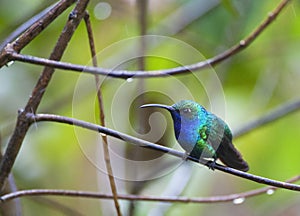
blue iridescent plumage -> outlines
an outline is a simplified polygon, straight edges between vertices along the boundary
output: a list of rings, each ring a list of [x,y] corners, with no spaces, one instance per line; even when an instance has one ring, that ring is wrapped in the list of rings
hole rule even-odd
[[[196,102],[189,100],[184,100],[170,106],[158,104],[149,104],[141,106],[142,108],[149,107],[158,107],[166,109],[170,112],[173,120],[175,136],[178,142],[189,155],[196,158],[213,158],[215,162],[218,158],[227,166],[244,171],[248,171],[249,169],[247,162],[243,160],[241,155],[232,143],[232,134],[227,124],[221,119],[207,110]]]

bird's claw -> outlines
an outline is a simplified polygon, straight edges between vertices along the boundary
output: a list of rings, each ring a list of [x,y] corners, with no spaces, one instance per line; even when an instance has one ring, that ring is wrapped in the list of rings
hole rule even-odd
[[[215,169],[216,163],[215,159],[214,161],[209,161],[207,162],[208,168],[214,171]]]

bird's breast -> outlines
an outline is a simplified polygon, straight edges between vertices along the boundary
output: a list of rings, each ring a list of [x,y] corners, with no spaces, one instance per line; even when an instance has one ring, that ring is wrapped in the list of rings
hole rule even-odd
[[[196,127],[191,127],[191,125],[182,125],[177,137],[178,142],[186,152],[190,153],[193,149],[196,144],[198,139],[199,139],[199,133]]]

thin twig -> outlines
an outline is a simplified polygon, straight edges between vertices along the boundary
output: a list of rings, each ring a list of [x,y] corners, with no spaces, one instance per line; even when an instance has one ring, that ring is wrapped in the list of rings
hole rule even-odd
[[[53,4],[32,17],[28,20],[23,23],[18,27],[3,40],[0,45],[0,50],[2,50],[7,44],[11,42],[20,35],[36,23],[41,20],[43,20],[43,17],[47,16],[47,15],[50,11],[50,10],[54,8],[56,4],[60,4],[62,2],[57,2]]]
[[[136,0],[137,14],[137,18],[139,34],[142,37],[139,37],[138,44],[137,52],[139,57],[137,60],[137,69],[142,71],[146,70],[146,59],[147,41],[146,37],[143,36],[147,34],[148,26],[148,0]],[[137,110],[139,111],[135,114],[139,133],[145,133],[146,123],[146,116],[141,110]],[[137,91],[139,95],[136,102],[138,104],[145,104],[145,94],[141,93],[145,91],[145,79],[139,79],[137,85]],[[142,189],[143,189],[145,185],[145,181],[134,181],[132,185],[129,190],[131,194],[139,194]],[[135,147],[137,148],[130,148],[130,155],[134,161],[137,157],[143,157],[145,153],[141,148]],[[135,201],[131,201],[128,208],[128,216],[135,216],[136,205]],[[139,175],[137,171],[132,175]]]
[[[149,142],[126,134],[104,127],[98,125],[83,121],[67,117],[49,114],[37,114],[27,113],[26,117],[33,121],[37,122],[42,121],[50,121],[68,124],[77,126],[102,133],[141,147],[155,150],[169,154],[175,156],[179,158],[186,158],[186,154],[170,148]],[[233,175],[256,182],[262,184],[270,185],[270,186],[287,189],[289,190],[300,191],[300,185],[291,184],[255,175],[241,171],[228,167],[223,166],[217,163],[214,167],[216,171],[217,170]],[[199,163],[208,167],[211,167],[211,161],[206,160],[202,159],[198,159],[188,156],[187,159],[197,163]]]
[[[117,189],[114,177],[110,159],[110,155],[107,137],[106,135],[100,134],[101,138],[102,138],[103,144],[104,157],[108,176],[115,206],[117,213],[118,216],[122,215],[119,204],[118,199]],[[89,42],[93,65],[95,67],[97,67],[97,61],[95,47],[94,39],[91,25],[88,12],[87,11],[85,17],[84,15],[84,20],[85,22],[88,35]],[[101,89],[101,83],[99,77],[99,75],[95,75],[95,81],[96,85],[97,93],[98,104],[100,112],[100,125],[104,127],[105,127],[105,118],[102,92]]]
[[[45,67],[39,79],[36,84],[30,97],[24,109],[19,111],[17,122],[13,133],[10,139],[4,155],[0,165],[0,190],[3,187],[5,180],[8,176],[12,168],[26,134],[31,124],[26,117],[26,113],[31,112],[35,113],[54,72],[54,68]],[[80,22],[83,16],[89,0],[83,0],[78,2],[71,14],[49,58],[55,60],[60,60],[72,36]],[[26,41],[22,36],[28,34],[27,30],[20,38],[22,38],[23,43],[19,44],[17,42],[16,47],[21,48],[23,44],[24,46],[30,41]]]
[[[235,138],[243,135],[251,131],[256,128],[260,127],[283,117],[296,111],[300,109],[300,100],[297,100],[292,102],[288,102],[275,108],[264,115],[246,124],[238,129],[233,135]]]
[[[103,68],[78,65],[64,62],[60,62],[32,56],[28,55],[22,55],[17,53],[12,49],[8,49],[6,54],[10,60],[16,60],[20,61],[34,64],[47,66],[56,68],[86,73],[103,75],[117,78],[121,78],[125,79],[130,78],[140,78],[161,77],[165,77],[171,75],[176,75],[180,74],[189,73],[193,71],[205,69],[206,68],[218,64],[231,57],[237,53],[243,50],[248,46],[273,22],[277,17],[283,9],[291,0],[282,0],[279,4],[273,11],[269,13],[266,19],[251,33],[237,44],[225,51],[213,57],[203,61],[193,64],[175,68],[158,70],[146,71],[136,70],[138,71],[119,70],[115,70]]]
[[[38,35],[51,23],[61,14],[71,5],[76,1],[74,0],[62,0],[54,6],[53,7],[48,13],[44,14],[42,18],[33,23],[27,30],[14,41],[10,44],[9,43],[7,44],[5,49],[1,50],[0,55],[0,67],[1,67],[10,61],[9,56],[7,55],[10,51],[19,52],[27,45]]]
[[[191,203],[206,203],[211,204],[227,202],[231,202],[237,199],[243,198],[247,198],[270,192],[272,193],[279,188],[271,187],[263,187],[265,188],[257,189],[241,193],[227,195],[207,197],[195,197],[193,198],[181,196],[180,197],[176,196],[175,197],[171,196],[164,197],[160,196],[147,196],[141,195],[123,194],[119,194],[119,199],[135,201],[149,201],[168,202]],[[82,191],[66,190],[44,189],[33,189],[29,190],[23,190],[7,194],[0,197],[0,201],[3,203],[16,198],[28,196],[43,196],[41,195],[50,196],[58,196],[77,197],[81,197],[99,199],[113,199],[113,195],[107,194],[94,192]],[[291,183],[300,180],[300,175],[286,181]]]

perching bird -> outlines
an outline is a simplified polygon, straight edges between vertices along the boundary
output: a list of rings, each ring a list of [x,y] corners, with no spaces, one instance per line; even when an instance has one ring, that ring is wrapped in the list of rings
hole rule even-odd
[[[223,120],[207,110],[202,106],[195,102],[190,100],[183,100],[170,106],[159,104],[148,104],[141,106],[141,108],[154,107],[164,108],[170,112],[173,120],[175,135],[178,142],[182,147],[191,157],[198,158],[213,158],[215,163],[218,158],[226,165],[233,168],[244,171],[248,171],[249,167],[246,161],[244,161],[241,155],[232,143],[232,134],[227,124]]]

